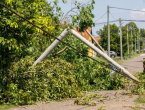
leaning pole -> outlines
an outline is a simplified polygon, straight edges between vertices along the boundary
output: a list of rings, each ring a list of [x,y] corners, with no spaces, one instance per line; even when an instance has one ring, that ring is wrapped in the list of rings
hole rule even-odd
[[[133,80],[137,83],[140,83],[140,81],[125,69],[117,63],[106,54],[105,55],[102,51],[92,44],[87,40],[75,31],[72,29],[70,30],[71,34],[72,34],[77,38],[83,42],[92,49],[99,54],[110,63],[112,64],[120,70],[121,70],[121,73],[124,73],[122,74]]]
[[[64,37],[65,39],[65,36],[69,33],[68,29],[66,29],[58,36],[58,40],[59,39],[58,41],[57,39],[50,45],[38,59],[34,62],[33,66],[34,66],[38,63],[44,60],[47,56],[47,54],[48,56],[51,52],[60,42],[59,40],[63,40]]]
[[[59,36],[58,38],[59,40],[56,39],[44,52],[34,63],[33,66],[34,66],[38,63],[44,60],[47,56],[48,55],[49,55],[54,48],[58,45],[69,32],[84,43],[89,47],[95,51],[97,53],[101,55],[99,56],[101,56],[105,59],[115,67],[119,70],[119,72],[125,76],[126,76],[131,79],[137,83],[140,83],[140,81],[125,69],[117,63],[106,54],[104,53],[99,49],[83,37],[74,30],[72,29],[65,29]],[[114,72],[113,73],[114,75]]]
[[[101,50],[105,53],[104,49],[103,49],[95,39],[87,29],[86,30],[86,31],[93,40]]]

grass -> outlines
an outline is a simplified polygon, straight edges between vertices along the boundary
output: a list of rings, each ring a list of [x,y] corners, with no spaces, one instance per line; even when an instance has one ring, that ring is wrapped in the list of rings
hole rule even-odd
[[[131,58],[128,58],[127,56],[127,60],[122,59],[124,60],[120,60],[120,57],[118,56],[114,58],[111,59],[115,60],[118,64],[121,64],[136,57],[141,55],[142,53],[138,54],[136,54],[131,56]],[[97,60],[97,61],[105,63],[106,61],[109,62],[103,58],[97,57],[94,58]]]
[[[144,110],[144,108],[140,107],[134,107],[133,110]]]
[[[8,110],[8,109],[16,107],[15,105],[3,104],[4,105],[0,105],[0,110]]]
[[[135,102],[143,104],[145,104],[145,95],[140,95],[135,101]],[[134,107],[133,110],[145,110],[145,108],[143,107],[136,106],[138,107]]]
[[[128,58],[127,56],[127,60],[123,60],[125,59],[122,60],[119,60],[115,61],[119,64],[122,64],[123,63],[136,57],[141,55],[142,53],[138,54],[135,54],[130,57],[132,58]],[[119,58],[121,57],[117,57],[115,58],[114,59],[114,60]]]
[[[79,98],[77,98],[74,102],[74,104],[81,105],[87,105],[92,106],[96,106],[96,102],[92,102],[92,99],[96,98],[94,99],[100,99],[100,98],[102,99],[97,101],[100,102],[98,101],[103,102],[105,100],[107,100],[108,96],[106,96],[95,94],[89,94],[85,95],[83,97]],[[101,109],[99,110],[103,110],[105,109]]]
[[[145,105],[145,82],[144,84],[145,79],[143,78],[145,78],[145,74],[142,72],[141,72],[137,74],[138,78],[139,80],[140,78],[140,81],[144,83],[142,83],[143,85],[139,87],[137,91],[140,90],[138,91],[143,91],[141,93],[135,101],[137,104],[138,102],[137,106],[132,109],[135,110],[145,110],[145,106],[142,107],[138,106],[138,104],[141,105],[139,104],[144,105]]]
[[[145,95],[140,95],[135,101],[135,102],[140,103],[145,103]]]

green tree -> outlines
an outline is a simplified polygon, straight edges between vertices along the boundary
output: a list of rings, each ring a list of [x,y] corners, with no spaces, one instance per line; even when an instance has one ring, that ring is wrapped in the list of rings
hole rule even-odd
[[[32,65],[36,59],[55,39],[49,36],[41,30],[28,23],[23,19],[17,16],[9,11],[5,8],[0,7],[0,47],[1,51],[0,58],[0,96],[0,103],[7,103],[7,102],[15,104],[31,104],[37,101],[44,101],[52,99],[54,100],[59,99],[66,98],[70,97],[71,98],[79,96],[81,90],[89,90],[94,88],[94,84],[96,84],[103,80],[99,78],[107,77],[102,81],[108,80],[106,84],[98,87],[97,89],[116,89],[122,86],[122,82],[118,83],[121,77],[115,78],[117,77],[111,78],[107,74],[111,72],[104,67],[100,66],[98,63],[82,58],[81,54],[69,48],[62,54],[57,55],[58,58],[53,59],[52,57],[46,58],[47,59],[33,68]],[[62,16],[61,9],[57,4],[59,0],[54,0],[54,6],[52,6],[44,0],[4,0],[0,2],[2,2],[17,13],[36,25],[45,30],[53,35],[57,36],[67,27],[73,28],[76,23],[80,27],[80,31],[84,31],[88,26],[93,26],[92,18],[94,17],[91,10],[93,9],[94,0],[92,0],[91,4],[79,6],[81,3],[75,2],[76,9],[80,9],[79,11],[79,15],[72,15],[71,17],[74,24],[70,24],[66,25],[65,27],[61,27],[60,18]],[[87,54],[88,52],[88,47],[86,46],[80,41],[74,37],[73,38],[70,33],[65,40],[64,38],[65,42]],[[61,43],[56,49],[56,50],[52,52],[51,56],[56,57],[56,53],[61,50],[66,46]],[[92,69],[95,64],[96,69]],[[68,1],[64,0],[62,1],[65,3]],[[56,13],[53,12],[56,10]]]
[[[141,28],[140,31],[141,37],[144,37],[145,39],[145,29],[143,28]]]
[[[128,51],[127,48],[127,25],[126,25],[122,27],[122,39],[123,37],[122,42],[122,46],[123,44],[122,48],[123,46],[123,54],[128,54],[127,51]],[[129,30],[128,34],[129,46],[130,53],[132,48],[131,47],[131,40],[132,42],[131,38],[131,34]]]
[[[120,54],[120,42],[119,29],[115,24],[111,24],[110,27],[110,50],[113,51],[117,52],[117,54]],[[101,36],[101,40],[99,42],[102,47],[106,50],[108,50],[108,42],[107,44],[108,40],[108,36],[107,25],[104,25],[103,29],[101,29],[98,31],[96,32],[100,35],[98,36]]]
[[[119,26],[118,28],[115,24],[111,24],[113,25],[110,25],[110,48],[112,51],[116,51],[119,56],[120,54],[120,39]],[[136,45],[135,44],[135,37],[137,37],[137,33],[139,33],[139,29],[135,23],[134,22],[130,22],[131,23],[128,23],[129,30],[128,31],[129,43],[130,53],[131,53],[132,48],[131,44],[133,40],[133,45]],[[96,32],[101,36],[101,40],[99,42],[102,47],[106,50],[108,49],[108,36],[107,25],[104,25],[103,29],[101,29],[98,31]],[[127,23],[126,25],[122,27],[122,42],[123,54],[127,54]],[[131,29],[132,31],[132,39],[131,36]],[[141,47],[142,45],[142,40],[141,42]],[[134,51],[135,47],[135,46],[133,48]]]
[[[132,50],[132,48],[134,52],[135,49],[135,37],[136,39],[136,49],[138,49],[137,46],[138,43],[137,40],[139,37],[140,36],[139,29],[135,23],[134,22],[130,22],[128,23],[129,31],[128,32],[131,40],[129,41],[130,47],[130,54]],[[142,42],[141,40],[140,46],[142,47]],[[132,40],[133,41],[133,49],[132,47]],[[132,37],[131,34],[131,30],[132,32]],[[126,26],[127,26],[127,25],[126,24]]]

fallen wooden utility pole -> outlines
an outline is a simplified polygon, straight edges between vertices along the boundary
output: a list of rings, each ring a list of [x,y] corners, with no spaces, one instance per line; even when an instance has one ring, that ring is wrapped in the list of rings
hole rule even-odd
[[[74,30],[72,29],[68,30],[70,29],[66,29],[66,31],[65,29],[59,37],[57,37],[61,40],[63,40],[63,39],[68,33],[69,32],[77,38],[83,42],[89,47],[92,49],[101,56],[105,59],[111,64],[119,70],[118,72],[119,72],[125,76],[126,76],[131,79],[137,83],[140,83],[140,81],[130,73],[124,68],[117,63],[106,54],[104,53],[98,48],[83,37]],[[35,65],[46,58],[49,53],[50,55],[50,52],[61,42],[57,40],[55,40],[46,50],[35,62],[33,65]]]

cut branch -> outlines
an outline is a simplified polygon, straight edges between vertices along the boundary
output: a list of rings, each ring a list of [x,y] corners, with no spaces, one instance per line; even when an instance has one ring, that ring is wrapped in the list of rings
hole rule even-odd
[[[55,56],[64,52],[66,52],[64,51],[68,48],[67,47],[66,45],[65,48],[61,50],[50,57],[55,57]]]

